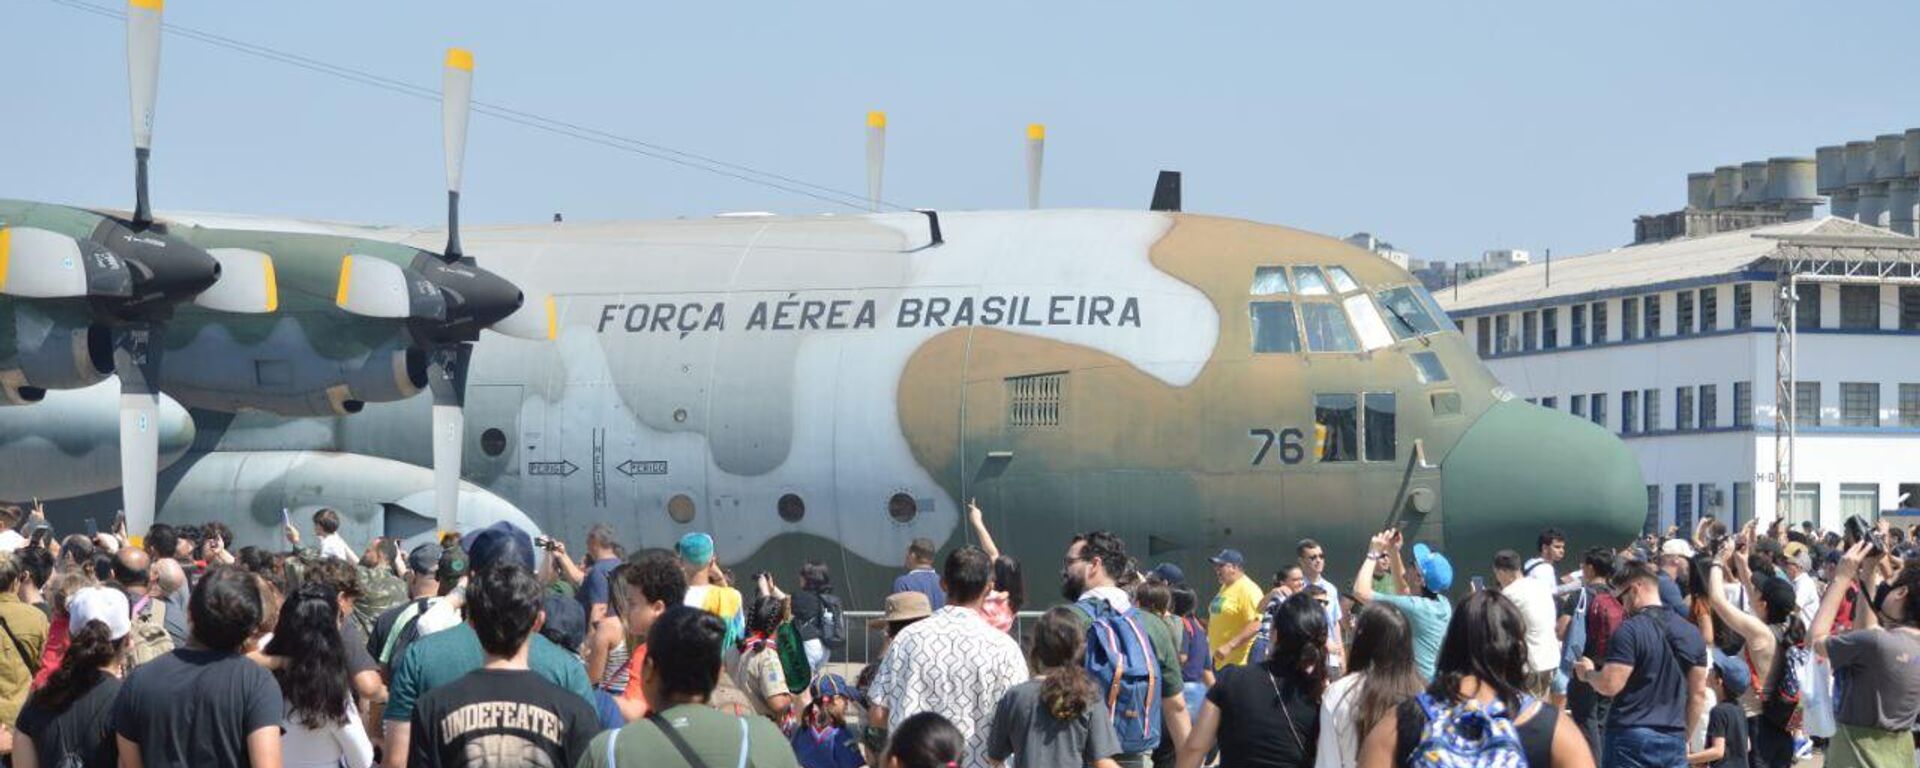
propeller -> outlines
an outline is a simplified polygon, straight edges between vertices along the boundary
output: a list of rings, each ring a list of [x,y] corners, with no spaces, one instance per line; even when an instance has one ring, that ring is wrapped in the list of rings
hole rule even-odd
[[[881,195],[885,149],[885,139],[887,119],[883,111],[870,111],[867,116],[867,143],[866,147],[868,192],[870,210],[879,211],[881,207]]]
[[[1045,139],[1045,125],[1037,123],[1027,126],[1027,185],[1029,209],[1040,209],[1042,174]]]

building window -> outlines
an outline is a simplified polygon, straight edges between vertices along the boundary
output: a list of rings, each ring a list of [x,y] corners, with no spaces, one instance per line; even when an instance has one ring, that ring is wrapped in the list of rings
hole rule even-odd
[[[1877,383],[1842,382],[1841,387],[1842,411],[1842,425],[1853,427],[1879,427],[1879,387]]]
[[[1904,286],[1899,288],[1899,329],[1904,330],[1920,330],[1920,287],[1912,287]]]
[[[1718,514],[1722,503],[1717,486],[1710,483],[1697,484],[1698,503],[1695,508],[1701,515]]]
[[[1249,304],[1252,333],[1252,348],[1254,353],[1297,353],[1301,351],[1300,334],[1292,302],[1280,301],[1256,301]]]
[[[1632,391],[1621,392],[1621,420],[1620,431],[1622,435],[1635,433],[1638,429],[1638,392]]]
[[[1821,422],[1820,407],[1820,382],[1797,382],[1795,387],[1794,402],[1794,424],[1802,426],[1819,426]]]
[[[1657,338],[1662,335],[1661,323],[1662,299],[1661,294],[1653,294],[1645,297],[1642,302],[1644,338]]]
[[[1541,327],[1542,333],[1540,345],[1542,349],[1558,349],[1558,308],[1546,308],[1541,311]]]
[[[1753,488],[1751,482],[1735,482],[1733,486],[1733,493],[1731,517],[1728,523],[1730,529],[1737,528],[1746,520],[1752,519],[1753,511]]]
[[[1369,393],[1364,395],[1364,414],[1365,456],[1367,461],[1394,461],[1396,457],[1396,396],[1392,393]]]
[[[1570,346],[1578,347],[1587,345],[1587,306],[1583,304],[1578,304],[1570,306],[1571,324],[1571,331]]]
[[[1557,410],[1558,404],[1557,396],[1547,396],[1540,399],[1540,405],[1545,408],[1555,410]]]
[[[1744,329],[1750,327],[1752,323],[1752,284],[1742,283],[1733,286],[1734,302],[1733,328],[1738,329]]]
[[[1575,394],[1570,396],[1570,413],[1575,416],[1586,417],[1586,400],[1587,396],[1583,394]]]
[[[1687,335],[1694,332],[1695,315],[1694,310],[1694,293],[1689,291],[1680,291],[1675,294],[1676,300],[1676,335]]]
[[[1480,357],[1484,358],[1489,357],[1492,350],[1490,343],[1490,327],[1489,318],[1485,317],[1476,318],[1476,350]]]
[[[1694,486],[1690,484],[1675,484],[1675,516],[1674,525],[1682,531],[1691,531],[1693,527],[1694,497]]]
[[[1495,319],[1495,330],[1494,334],[1498,345],[1497,352],[1503,354],[1515,351],[1517,346],[1511,334],[1511,316],[1507,314],[1500,314]]]
[[[1717,385],[1700,385],[1698,392],[1698,420],[1700,429],[1712,429],[1717,427]]]
[[[1841,325],[1842,329],[1861,330],[1879,329],[1879,287],[1875,285],[1840,285],[1839,290],[1841,317]]]
[[[1608,338],[1608,323],[1607,304],[1604,300],[1591,305],[1591,313],[1592,326],[1591,335],[1592,343],[1596,345],[1607,343]]]
[[[1593,393],[1589,398],[1590,409],[1590,418],[1593,423],[1602,427],[1603,429],[1607,427],[1607,409],[1608,401],[1605,393]]]
[[[1899,388],[1899,427],[1920,427],[1920,384],[1908,383],[1900,383]]]
[[[1647,502],[1646,517],[1643,526],[1643,535],[1653,534],[1659,531],[1662,511],[1661,490],[1659,485],[1646,485],[1647,495]]]
[[[1842,483],[1839,488],[1840,518],[1842,520],[1857,516],[1870,523],[1878,520],[1880,511],[1879,500],[1879,488],[1877,484],[1869,483]]]
[[[1820,485],[1816,483],[1795,483],[1791,492],[1788,519],[1790,525],[1797,526],[1804,522],[1813,522],[1817,528],[1820,524]]]
[[[1695,388],[1690,386],[1676,387],[1676,418],[1675,429],[1679,431],[1687,431],[1692,429],[1694,425]]]
[[[1821,327],[1821,285],[1816,282],[1796,286],[1797,298],[1795,305],[1796,319],[1795,328],[1800,329],[1816,329]]]
[[[1710,286],[1699,290],[1699,327],[1702,332],[1718,331],[1717,308],[1717,301],[1718,291],[1717,286]]]
[[[1647,389],[1642,392],[1643,432],[1652,433],[1662,429],[1660,405],[1660,391],[1656,389]]]
[[[1752,424],[1752,382],[1734,382],[1733,387],[1733,398],[1732,425],[1736,427],[1746,427]]]
[[[1897,502],[1902,509],[1920,509],[1920,483],[1902,483],[1897,486],[1899,497]]]
[[[1538,326],[1539,322],[1538,313],[1534,311],[1527,311],[1522,313],[1522,335],[1521,343],[1523,351],[1532,351],[1538,348]]]
[[[1320,394],[1315,396],[1316,425],[1319,429],[1320,446],[1319,460],[1323,462],[1351,462],[1357,460],[1359,431],[1358,396],[1351,394]]]
[[[1060,425],[1063,410],[1066,372],[1012,377],[1004,379],[1008,404],[1008,424],[1012,426],[1033,427]]]
[[[1622,341],[1629,341],[1639,338],[1639,300],[1635,298],[1623,298],[1621,303],[1622,309]]]

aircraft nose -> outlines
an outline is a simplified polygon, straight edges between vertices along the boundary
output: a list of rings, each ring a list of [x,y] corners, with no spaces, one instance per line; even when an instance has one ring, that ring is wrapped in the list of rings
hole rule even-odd
[[[1499,402],[1483,414],[1441,462],[1445,547],[1456,554],[1456,569],[1464,556],[1469,571],[1484,571],[1498,549],[1513,549],[1528,557],[1534,556],[1538,532],[1551,524],[1568,537],[1569,556],[1560,571],[1578,562],[1579,552],[1592,545],[1623,547],[1641,532],[1646,510],[1646,492],[1637,458],[1614,434],[1586,420],[1523,402]]]

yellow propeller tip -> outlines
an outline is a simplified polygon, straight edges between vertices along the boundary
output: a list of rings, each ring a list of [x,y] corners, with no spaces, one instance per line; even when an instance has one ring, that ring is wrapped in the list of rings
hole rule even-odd
[[[1046,129],[1043,124],[1035,123],[1027,126],[1027,137],[1032,140],[1043,140],[1045,137]]]
[[[265,313],[273,313],[277,311],[278,305],[278,298],[277,277],[273,261],[269,256],[264,265],[263,280],[266,298],[265,307]]]
[[[336,294],[336,306],[347,307],[350,294],[351,272],[353,260],[352,255],[347,255],[342,259]]]
[[[164,8],[164,0],[129,0],[129,7],[139,9],[143,9],[155,11],[162,11]]]
[[[881,111],[870,111],[867,116],[867,126],[875,128],[885,128],[887,123],[887,117],[885,112]]]
[[[547,325],[547,340],[552,341],[557,339],[558,331],[557,310],[554,297],[549,294],[545,300],[545,310]]]
[[[470,50],[462,48],[450,48],[447,52],[445,62],[447,67],[468,71],[472,71],[474,67],[473,56]]]

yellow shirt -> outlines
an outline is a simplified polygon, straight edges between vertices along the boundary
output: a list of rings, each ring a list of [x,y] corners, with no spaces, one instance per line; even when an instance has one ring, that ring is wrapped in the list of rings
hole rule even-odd
[[[1258,606],[1264,595],[1253,581],[1243,575],[1236,582],[1221,589],[1212,601],[1209,611],[1208,637],[1210,650],[1217,651],[1231,642],[1249,626],[1259,621]],[[1229,654],[1225,664],[1246,664],[1253,643],[1248,641]]]

